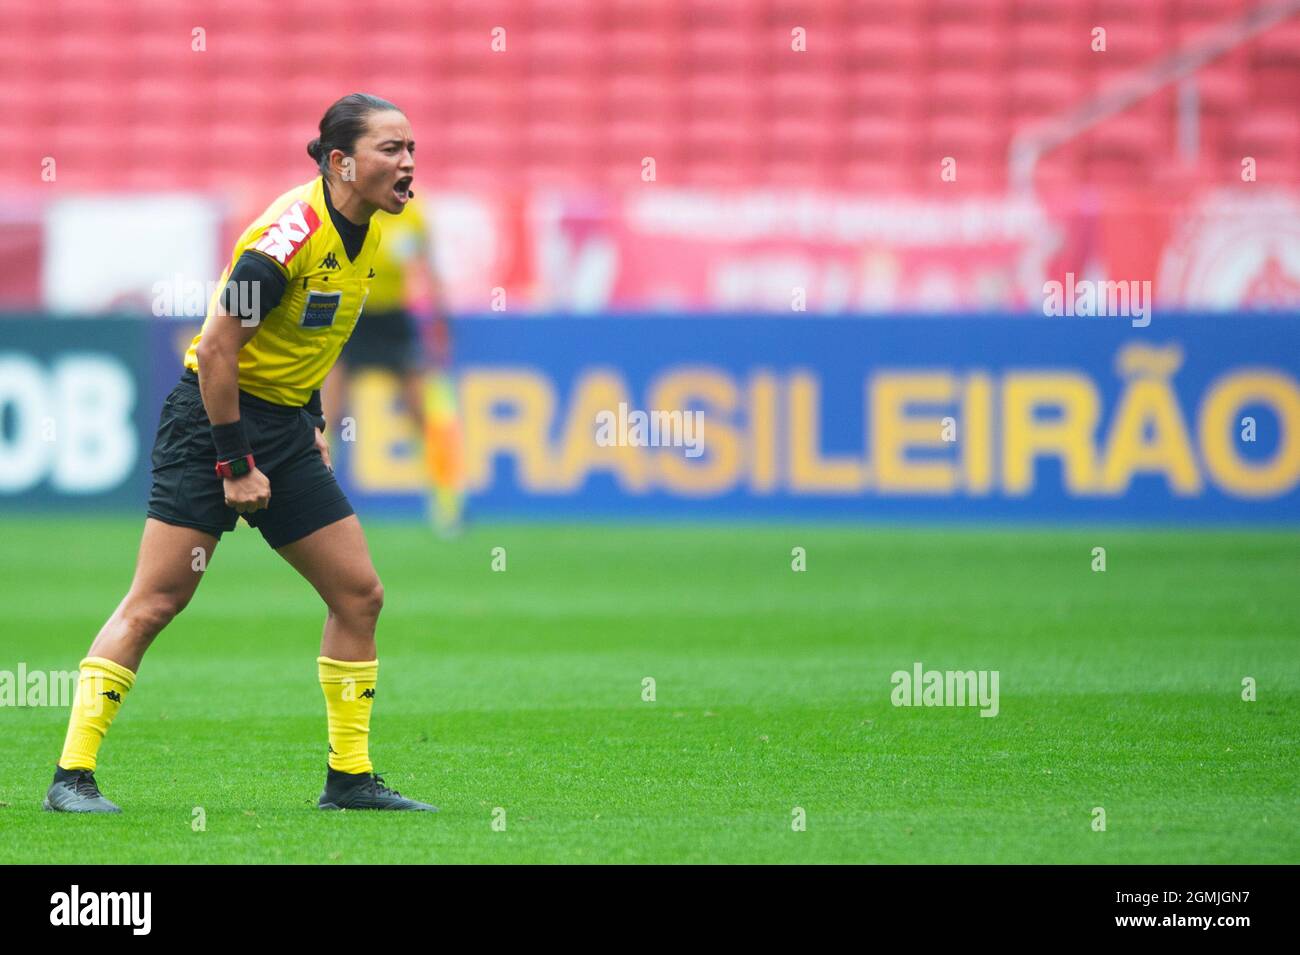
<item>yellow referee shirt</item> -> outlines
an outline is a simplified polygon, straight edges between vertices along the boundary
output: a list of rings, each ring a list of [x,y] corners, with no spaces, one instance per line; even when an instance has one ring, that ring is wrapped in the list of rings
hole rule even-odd
[[[373,266],[381,230],[376,215],[372,218],[357,259],[350,261],[326,204],[321,176],[278,197],[239,237],[209,306],[203,327],[193,340],[183,360],[186,367],[198,372],[197,345],[217,313],[218,302],[234,264],[246,250],[254,250],[276,262],[289,281],[279,304],[264,315],[259,330],[238,354],[238,388],[278,405],[304,406],[326,377],[360,317],[375,275]]]

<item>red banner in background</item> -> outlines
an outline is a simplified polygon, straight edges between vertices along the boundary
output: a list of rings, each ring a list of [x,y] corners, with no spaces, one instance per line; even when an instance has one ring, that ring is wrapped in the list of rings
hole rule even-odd
[[[549,304],[580,310],[609,308],[760,310],[815,313],[966,310],[1033,307],[1047,259],[1063,240],[1037,203],[1000,199],[940,202],[823,194],[714,193],[650,189],[606,204],[552,202],[538,219],[539,267]]]
[[[1043,310],[1045,283],[1148,282],[1157,309],[1219,310],[1300,310],[1300,190],[1254,183],[1207,188],[1185,183],[1159,190],[1129,191],[1082,189],[1064,195],[947,200],[853,194],[699,191],[649,185],[623,195],[556,193],[434,193],[429,200],[432,246],[446,301],[459,314],[637,311],[762,311],[779,314],[1006,312]],[[227,231],[236,235],[250,214],[240,202],[201,202],[178,194],[166,221],[191,239],[181,246],[137,222],[139,232],[99,250],[96,268],[120,281],[109,283],[51,236],[51,207],[0,205],[0,251],[10,266],[0,278],[0,309],[56,308],[50,288],[76,300],[80,312],[108,311],[128,300],[148,307],[158,282],[214,282],[217,278],[148,250],[161,241],[172,257],[211,242],[215,219],[203,209],[224,207]],[[66,200],[60,206],[58,235],[78,235],[83,205],[89,235],[94,205]],[[211,260],[227,255],[229,235],[217,236]]]
[[[1170,307],[1196,307],[1214,310],[1241,309],[1300,309],[1300,194],[1287,189],[1241,187],[1201,193],[1174,211],[1166,241],[1162,245],[1155,281],[1157,303]]]
[[[37,310],[41,304],[40,288],[44,235],[43,219],[40,204],[29,201],[2,201],[0,205],[0,260],[6,264],[0,271],[0,310]]]
[[[537,204],[534,218],[540,306],[587,311],[614,309],[764,310],[776,313],[927,312],[1041,309],[1045,281],[1064,281],[1066,274],[1095,281],[1150,281],[1158,307],[1196,309],[1294,309],[1300,306],[1300,193],[1245,183],[1239,188],[1152,193],[1078,192],[1064,200],[1012,199],[941,201],[820,194],[712,193],[653,188],[620,200],[550,198]]]

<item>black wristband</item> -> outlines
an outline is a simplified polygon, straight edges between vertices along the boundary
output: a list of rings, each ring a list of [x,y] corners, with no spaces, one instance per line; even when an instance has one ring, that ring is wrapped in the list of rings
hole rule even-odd
[[[225,461],[251,454],[252,452],[241,419],[230,423],[211,426],[212,438],[216,448],[218,461]]]

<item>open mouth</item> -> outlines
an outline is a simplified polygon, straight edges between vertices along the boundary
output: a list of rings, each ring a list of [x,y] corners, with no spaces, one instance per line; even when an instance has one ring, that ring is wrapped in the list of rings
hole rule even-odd
[[[394,193],[403,204],[408,201],[412,195],[411,188],[413,177],[408,176],[398,180],[393,189]]]

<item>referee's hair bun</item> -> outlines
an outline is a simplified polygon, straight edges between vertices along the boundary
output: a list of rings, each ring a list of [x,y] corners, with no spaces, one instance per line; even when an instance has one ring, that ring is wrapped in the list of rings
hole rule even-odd
[[[336,149],[348,157],[355,152],[357,141],[367,132],[368,114],[375,111],[398,111],[396,106],[386,100],[368,94],[354,93],[340,98],[327,109],[319,124],[320,137],[311,140],[307,147],[308,154],[315,160],[322,175],[330,174],[329,158]],[[324,145],[323,140],[328,140],[328,148]]]

